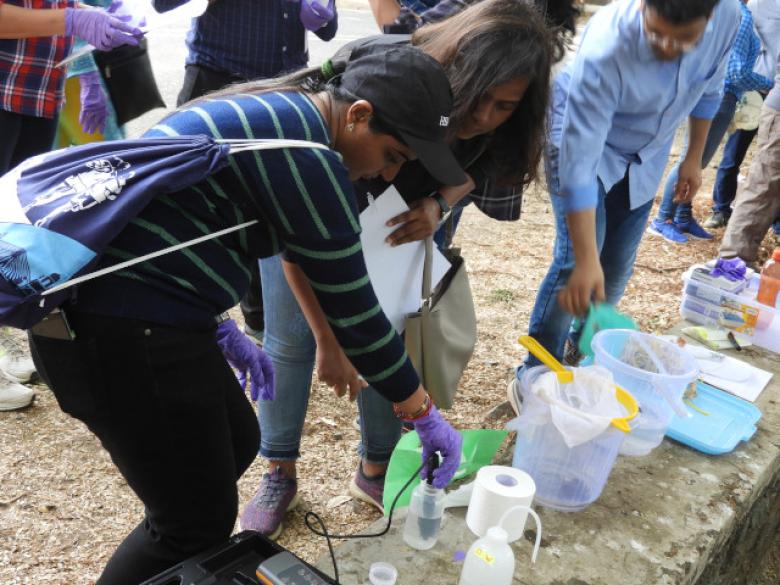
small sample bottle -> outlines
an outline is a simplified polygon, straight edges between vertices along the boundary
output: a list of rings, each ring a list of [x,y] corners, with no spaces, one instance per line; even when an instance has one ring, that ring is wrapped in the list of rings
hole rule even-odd
[[[418,550],[427,550],[433,547],[437,541],[440,531],[444,505],[445,493],[443,489],[437,489],[426,481],[419,484],[412,493],[403,534],[404,541],[411,547]]]

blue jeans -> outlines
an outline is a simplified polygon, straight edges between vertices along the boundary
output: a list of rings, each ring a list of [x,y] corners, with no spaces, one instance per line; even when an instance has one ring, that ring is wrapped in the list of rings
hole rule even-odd
[[[710,162],[722,140],[734,115],[737,101],[733,93],[725,93],[718,111],[712,121],[705,145],[702,158],[702,168],[706,167]],[[673,220],[677,223],[689,221],[692,217],[692,205],[688,203],[678,204],[674,203],[675,186],[678,180],[680,162],[670,172],[665,185],[663,196],[656,219],[660,222]],[[686,152],[688,147],[688,138],[686,134]]]
[[[596,238],[605,279],[606,302],[617,304],[621,298],[632,272],[637,252],[653,202],[652,199],[636,209],[630,209],[628,180],[627,176],[606,192],[599,179],[599,197],[596,209]],[[548,145],[545,155],[545,167],[556,224],[556,235],[552,263],[538,291],[529,326],[529,335],[533,336],[557,358],[562,359],[565,342],[570,332],[573,318],[559,306],[557,298],[558,292],[563,289],[574,267],[573,250],[566,223],[564,199],[557,194],[557,183],[558,152],[555,147]],[[541,363],[533,356],[529,356],[524,365],[530,368]],[[571,332],[571,340],[576,343],[580,335],[580,330]],[[522,365],[518,370],[518,378],[522,372]]]
[[[300,442],[308,404],[315,361],[316,345],[313,335],[283,273],[281,256],[260,260],[260,268],[265,316],[264,349],[273,361],[276,371],[276,398],[272,401],[259,401],[258,418],[261,431],[260,455],[270,460],[294,460],[300,457]],[[366,388],[359,394],[358,401],[361,424],[361,442],[357,452],[368,461],[374,463],[387,463],[401,434],[401,421],[394,416],[391,403],[372,388]]]
[[[713,192],[713,211],[723,213],[730,217],[731,211],[731,205],[736,197],[738,178],[740,167],[757,132],[757,130],[738,130],[729,137],[724,147],[723,155],[717,171],[715,184]]]

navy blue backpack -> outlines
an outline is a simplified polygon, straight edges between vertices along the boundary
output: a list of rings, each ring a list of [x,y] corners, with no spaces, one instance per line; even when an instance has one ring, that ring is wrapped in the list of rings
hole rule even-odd
[[[99,142],[56,151],[28,159],[0,178],[0,324],[26,329],[38,322],[67,298],[69,287],[92,278],[252,225],[252,221],[95,272],[91,272],[106,247],[122,230],[156,196],[177,191],[197,183],[230,164],[230,155],[241,151],[277,148],[329,148],[324,144],[290,140],[217,140],[201,135]]]

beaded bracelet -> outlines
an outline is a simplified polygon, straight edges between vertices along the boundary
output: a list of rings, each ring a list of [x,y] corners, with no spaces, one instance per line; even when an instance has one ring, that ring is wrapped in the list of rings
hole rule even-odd
[[[427,416],[430,412],[433,405],[433,402],[428,394],[426,393],[422,405],[413,413],[406,413],[400,410],[400,409],[395,403],[393,406],[393,410],[396,417],[406,422],[413,422]]]

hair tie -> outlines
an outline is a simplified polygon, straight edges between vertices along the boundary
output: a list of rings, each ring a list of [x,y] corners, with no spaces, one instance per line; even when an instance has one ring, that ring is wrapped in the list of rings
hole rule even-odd
[[[321,68],[321,72],[326,81],[330,80],[336,76],[336,72],[332,62],[329,58],[322,63]]]

